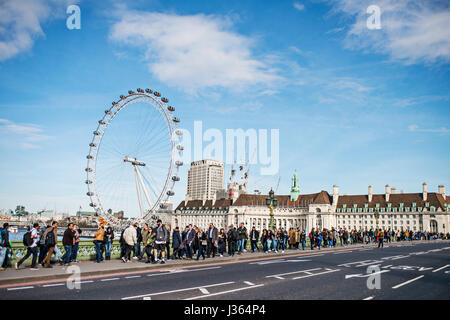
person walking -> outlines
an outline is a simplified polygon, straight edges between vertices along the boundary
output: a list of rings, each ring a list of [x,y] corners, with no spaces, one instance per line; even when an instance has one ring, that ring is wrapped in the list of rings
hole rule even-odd
[[[310,245],[311,250],[314,250],[314,246],[315,242],[314,236],[315,232],[314,234],[314,228],[312,228],[309,234],[310,244]]]
[[[263,248],[264,253],[267,253],[268,251],[267,241],[268,239],[268,234],[267,229],[263,229],[261,237],[261,241]]]
[[[45,244],[44,238],[43,236],[45,232],[50,226],[48,225],[44,228],[40,229],[39,233],[40,237],[38,244],[39,250],[39,254],[38,263],[41,264],[46,256],[47,252],[48,252],[47,248]]]
[[[43,238],[44,236],[44,242],[46,246],[48,251],[45,258],[44,258],[42,262],[42,266],[46,268],[53,268],[50,264],[51,260],[51,256],[52,256],[57,246],[57,231],[58,223],[57,221],[53,221],[51,227],[47,229],[44,233]]]
[[[259,252],[258,246],[259,232],[257,231],[255,226],[253,226],[249,236],[250,237],[252,252],[253,254],[256,250],[257,251]]]
[[[74,231],[73,230],[73,224],[69,223],[67,228],[64,233],[62,242],[65,250],[65,254],[63,255],[61,259],[60,264],[64,264],[64,266],[69,266],[70,261],[72,256],[72,250],[74,245],[75,235]]]
[[[177,259],[181,259],[181,254],[182,238],[180,234],[179,228],[178,226],[173,230],[172,235],[172,246],[173,252],[172,257],[174,260]]]
[[[205,259],[205,249],[207,245],[207,236],[205,232],[203,232],[203,230],[199,228],[196,228],[196,240],[194,241],[198,242],[198,249],[197,256],[196,260],[199,260],[199,257],[202,256],[204,261]]]
[[[210,223],[207,236],[207,257],[210,258],[212,252],[212,257],[214,258],[216,254],[217,250],[218,242],[218,229],[212,224],[214,223]]]
[[[165,264],[165,245],[169,240],[170,235],[169,232],[160,219],[158,219],[157,222],[157,226],[154,230],[155,236],[156,236],[155,243],[155,247],[154,252],[155,258],[153,262],[155,264],[158,260],[158,250],[161,254],[161,264]]]
[[[377,236],[378,236],[378,248],[380,248],[380,245],[382,249],[384,246],[384,233],[382,229],[380,229]]]
[[[230,225],[229,228],[227,235],[228,245],[228,255],[230,256],[234,256],[236,247],[236,244],[239,236],[236,229],[232,226],[234,225]]]
[[[142,234],[143,235],[143,239],[144,247],[142,255],[145,253],[147,256],[147,261],[144,263],[152,263],[154,260],[153,251],[155,247],[155,236],[152,228],[148,228],[147,231]]]
[[[74,229],[73,227],[74,235],[74,245],[72,249],[72,253],[71,260],[73,262],[78,263],[81,261],[77,260],[77,257],[79,249],[79,244],[81,232],[78,225],[74,224]]]
[[[218,248],[220,257],[223,257],[224,253],[225,251],[226,253],[226,246],[227,236],[223,228],[221,228],[218,237]]]
[[[100,263],[104,260],[102,252],[102,247],[104,244],[104,233],[105,233],[104,229],[104,225],[105,224],[101,223],[97,231],[94,236],[94,242],[96,249],[96,263]]]
[[[133,259],[138,259],[141,255],[141,250],[142,236],[141,231],[142,231],[140,227],[138,226],[136,230],[136,235],[137,233],[136,240],[137,241],[136,244],[134,246],[133,250],[134,254]]]
[[[244,251],[244,243],[247,238],[248,238],[247,231],[246,226],[245,228],[243,221],[242,223],[241,221],[240,226],[237,231],[238,231],[239,236],[238,241],[238,250],[240,255],[243,255]]]
[[[303,231],[300,234],[300,241],[302,246],[302,250],[305,250],[306,242],[306,235],[305,230],[301,230]]]
[[[21,264],[32,255],[32,259],[31,270],[39,270],[36,266],[36,264],[38,256],[38,247],[37,245],[39,241],[39,225],[38,223],[34,223],[32,228],[30,232],[29,238],[31,241],[31,243],[27,244],[27,252],[25,256],[19,261],[15,264],[15,269],[18,270]]]
[[[186,260],[192,260],[192,248],[195,237],[195,230],[193,230],[192,224],[190,224],[188,225],[188,229],[186,232],[186,237],[184,241],[185,250],[186,256]]]
[[[103,240],[105,247],[105,260],[110,260],[111,258],[111,251],[112,245],[114,238],[114,232],[111,226],[108,226],[104,234],[104,242]]]
[[[0,271],[4,271],[7,267],[8,263],[8,250],[10,250],[11,246],[9,239],[9,224],[4,222],[2,230],[1,228],[0,231]]]
[[[171,252],[170,243],[171,245],[170,236],[170,230],[171,232],[169,225],[164,226],[166,227],[168,234],[168,236],[167,241],[165,245],[166,253],[167,260],[171,260]]]
[[[131,257],[130,258],[131,252],[137,242],[137,234],[136,230],[138,226],[137,222],[136,224],[131,224],[125,229],[123,233],[124,253],[122,259],[124,263],[129,262]]]

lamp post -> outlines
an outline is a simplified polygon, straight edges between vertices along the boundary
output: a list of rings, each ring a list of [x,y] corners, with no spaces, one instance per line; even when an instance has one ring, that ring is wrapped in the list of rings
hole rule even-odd
[[[379,208],[376,208],[375,210],[375,214],[374,214],[376,221],[376,228],[378,231],[378,227],[379,213]]]
[[[277,199],[274,198],[274,193],[272,189],[271,189],[269,193],[269,198],[266,198],[266,204],[268,207],[270,211],[270,229],[273,230],[274,226],[274,215],[273,211],[274,209],[277,205]]]

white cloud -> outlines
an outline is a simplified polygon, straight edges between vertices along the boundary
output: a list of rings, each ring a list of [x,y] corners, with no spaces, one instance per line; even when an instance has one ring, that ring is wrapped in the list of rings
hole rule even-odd
[[[392,60],[400,61],[406,64],[446,62],[450,62],[450,8],[444,1],[436,0],[379,0],[375,1],[371,0],[329,0],[333,5],[333,13],[343,13],[352,18],[356,18],[347,33],[346,44],[349,48],[365,50],[369,52],[375,52],[389,55]],[[381,30],[371,30],[367,28],[366,22],[370,15],[365,12],[370,5],[378,5],[381,10]]]
[[[232,31],[232,22],[228,19],[216,16],[199,14],[182,16],[174,14],[167,14],[151,12],[133,11],[123,9],[119,11],[120,20],[113,25],[110,34],[110,39],[118,43],[143,48],[145,52],[145,59],[148,63],[149,71],[161,81],[170,85],[180,87],[187,91],[194,91],[207,87],[223,87],[241,89],[250,85],[268,85],[281,78],[268,63],[254,57],[251,49],[256,44],[252,38],[244,36]]]
[[[6,119],[0,119],[0,135],[2,138],[3,142],[11,143],[15,145],[19,144],[22,148],[27,149],[35,149],[40,147],[38,143],[51,138],[43,133],[43,129],[36,125],[32,124],[18,124]]]
[[[416,132],[436,133],[440,133],[442,135],[449,135],[450,133],[450,129],[444,127],[435,129],[419,129],[419,126],[414,124],[409,126],[408,127],[409,131]]]
[[[299,11],[301,11],[305,9],[305,6],[303,4],[296,2],[293,3],[294,8],[298,10]]]
[[[54,18],[63,17],[69,0],[59,1],[61,0],[6,0],[0,2],[0,62],[13,57],[22,52],[30,49],[33,45],[36,38],[45,36],[41,24]],[[75,0],[69,2],[72,4],[79,2]]]

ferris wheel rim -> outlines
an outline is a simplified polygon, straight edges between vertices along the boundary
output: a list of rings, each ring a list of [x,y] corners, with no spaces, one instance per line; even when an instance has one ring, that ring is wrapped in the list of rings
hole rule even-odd
[[[163,202],[167,202],[170,196],[174,195],[173,191],[175,182],[179,180],[178,176],[179,164],[175,165],[174,157],[176,152],[180,155],[180,151],[176,149],[181,144],[176,145],[176,140],[178,135],[177,124],[180,120],[171,114],[174,110],[172,106],[166,107],[168,99],[163,97],[161,101],[155,97],[161,97],[160,92],[154,92],[155,98],[151,93],[153,91],[147,88],[145,94],[142,89],[138,89],[138,94],[130,90],[127,96],[121,94],[119,102],[114,101],[111,107],[105,111],[105,114],[99,122],[90,145],[86,170],[88,192],[87,194],[91,201],[90,205],[96,212],[99,216],[111,219],[111,214],[104,209],[97,185],[97,160],[102,144],[103,138],[110,124],[119,113],[127,107],[135,103],[141,102],[149,105],[158,111],[164,120],[169,136],[170,146],[169,165],[163,188],[159,193],[152,207],[148,208],[142,216],[137,218],[146,220]],[[172,182],[170,185],[170,179],[172,175]],[[168,194],[170,190],[173,194]],[[173,179],[176,176],[178,180]]]

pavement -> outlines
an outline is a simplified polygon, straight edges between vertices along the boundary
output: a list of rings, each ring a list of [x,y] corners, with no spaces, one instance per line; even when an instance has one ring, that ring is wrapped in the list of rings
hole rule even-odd
[[[164,265],[148,265],[140,262],[126,263],[111,261],[100,264],[85,262],[73,265],[80,267],[81,274],[72,273],[78,268],[66,268],[58,266],[52,269],[43,269],[38,271],[24,270],[8,270],[0,273],[0,299],[38,300],[55,299],[73,300],[85,299],[148,300],[207,300],[211,299],[232,300],[255,300],[344,299],[349,300],[450,299],[450,241],[436,240],[392,243],[379,250],[373,245],[351,245],[347,247],[309,251],[288,250],[283,254],[246,253],[242,256],[217,258],[197,261],[170,261]]]

